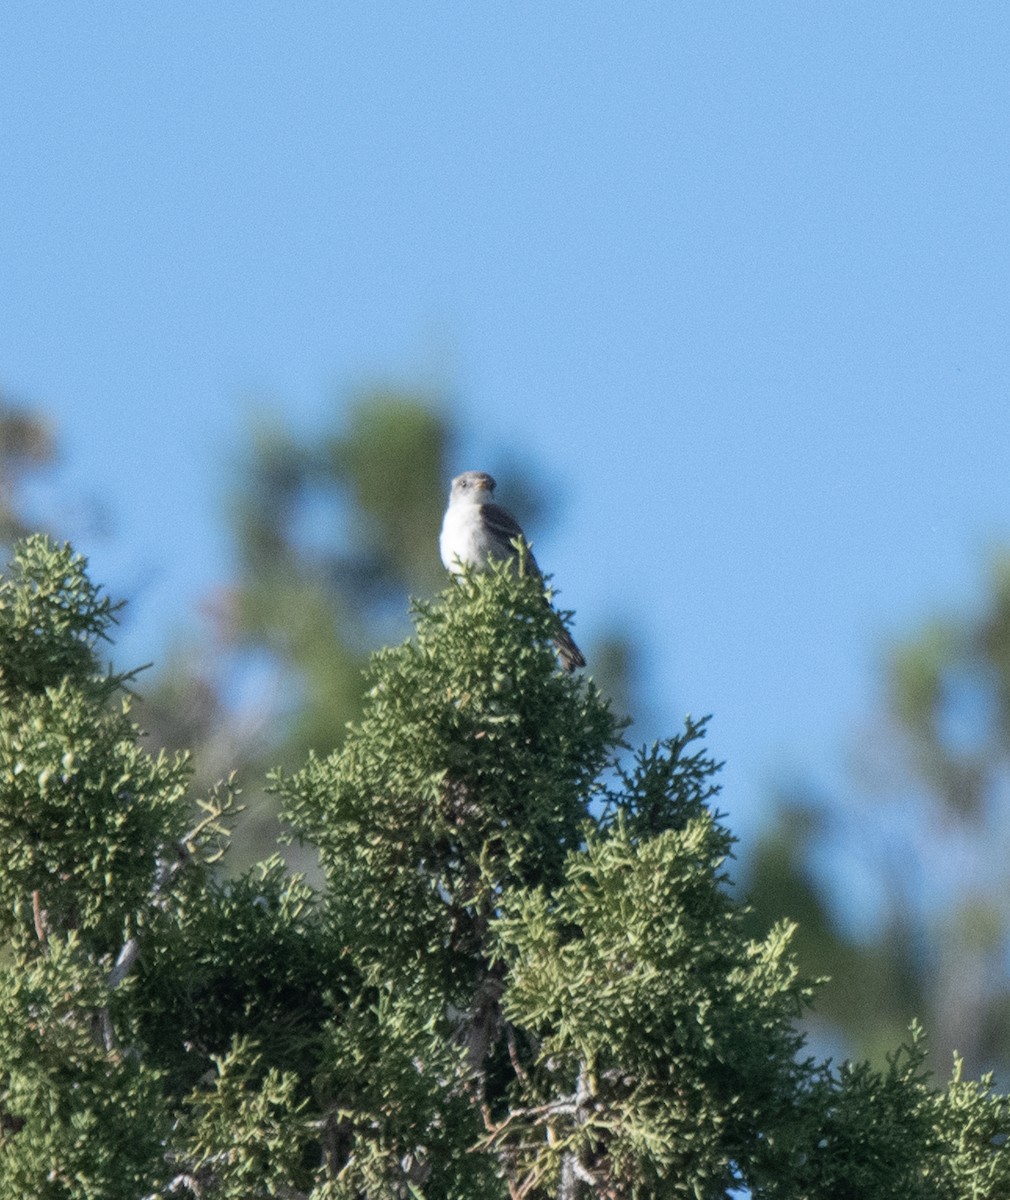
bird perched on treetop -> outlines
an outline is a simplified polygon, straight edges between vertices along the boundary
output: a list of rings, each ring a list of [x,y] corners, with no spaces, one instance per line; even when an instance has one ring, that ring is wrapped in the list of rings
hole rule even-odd
[[[519,557],[513,541],[517,539],[526,540],[521,527],[506,510],[491,501],[496,483],[488,473],[468,470],[453,479],[449,500],[440,532],[439,545],[442,562],[452,574],[461,574],[464,565],[481,571],[490,559],[507,560]],[[554,642],[562,665],[568,672],[585,665],[585,658],[559,620]],[[532,553],[528,553],[526,561],[538,580],[541,574]]]

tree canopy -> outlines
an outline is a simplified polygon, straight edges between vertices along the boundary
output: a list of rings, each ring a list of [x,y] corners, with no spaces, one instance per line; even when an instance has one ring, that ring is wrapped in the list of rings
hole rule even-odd
[[[794,1022],[813,997],[790,952],[788,925],[753,937],[728,879],[733,839],[713,806],[717,775],[697,721],[629,761],[622,753],[623,727],[591,680],[559,672],[551,647],[552,619],[536,581],[506,569],[472,577],[414,608],[414,636],[372,656],[363,712],[340,747],[272,778],[294,833],[318,846],[326,887],[317,893],[270,858],[234,880],[215,874],[235,801],[228,787],[194,795],[186,758],[144,751],[130,715],[129,676],[108,673],[99,650],[117,614],[70,549],[36,537],[22,544],[0,588],[0,816],[7,852],[0,866],[4,947],[0,977],[0,1197],[85,1198],[416,1197],[727,1197],[743,1186],[755,1197],[997,1197],[1010,1192],[1009,1101],[985,1080],[931,1084],[918,1031],[881,1071],[857,1063],[836,1071],[806,1057]]]

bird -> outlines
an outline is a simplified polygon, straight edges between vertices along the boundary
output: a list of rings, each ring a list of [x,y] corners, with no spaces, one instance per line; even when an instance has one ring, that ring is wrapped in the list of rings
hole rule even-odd
[[[439,540],[441,561],[451,574],[460,575],[465,567],[482,570],[490,560],[513,560],[519,558],[514,540],[526,541],[521,527],[512,515],[492,500],[497,481],[484,471],[467,471],[453,478],[447,507],[442,523]],[[561,665],[569,672],[586,665],[584,656],[558,618],[554,640]],[[538,580],[542,580],[542,574],[532,554],[527,550],[526,563]]]

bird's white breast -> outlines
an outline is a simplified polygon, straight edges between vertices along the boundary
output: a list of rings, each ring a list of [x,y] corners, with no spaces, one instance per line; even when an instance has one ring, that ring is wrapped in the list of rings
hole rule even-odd
[[[479,504],[450,504],[445,513],[439,539],[440,556],[445,567],[453,573],[460,573],[460,563],[479,568],[485,565],[491,547],[489,538],[482,523]]]

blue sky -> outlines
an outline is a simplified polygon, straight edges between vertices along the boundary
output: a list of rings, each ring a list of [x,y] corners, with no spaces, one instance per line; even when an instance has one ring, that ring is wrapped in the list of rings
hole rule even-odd
[[[466,434],[459,470],[511,453],[554,473],[565,510],[551,529],[529,531],[585,636],[619,618],[644,642],[649,687],[672,728],[684,711],[714,713],[711,747],[727,761],[723,807],[746,840],[773,781],[795,773],[841,787],[847,744],[876,701],[875,662],[890,638],[930,613],[976,597],[987,553],[1010,536],[1008,366],[1010,10],[1004,4],[454,3],[6,4],[0,19],[0,389],[52,414],[65,455],[55,491],[63,503],[94,494],[106,503],[114,536],[79,527],[97,577],[135,599],[122,650],[129,662],[157,658],[203,594],[229,574],[221,511],[252,398],[275,402],[306,430],[355,385],[380,380],[444,389]]]

